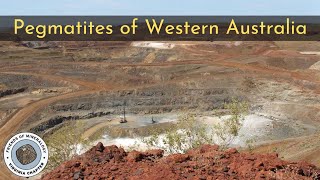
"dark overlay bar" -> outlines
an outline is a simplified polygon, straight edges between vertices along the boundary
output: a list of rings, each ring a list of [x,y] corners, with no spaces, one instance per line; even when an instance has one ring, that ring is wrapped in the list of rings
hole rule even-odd
[[[0,16],[0,41],[320,41],[320,16]]]

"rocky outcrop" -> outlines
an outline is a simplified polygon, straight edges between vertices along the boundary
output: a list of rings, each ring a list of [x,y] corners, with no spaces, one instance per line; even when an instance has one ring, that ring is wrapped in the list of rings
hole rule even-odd
[[[175,154],[163,157],[163,150],[155,150],[144,152],[134,151],[130,152],[126,152],[121,148],[114,146],[105,147],[100,143],[84,154],[70,161],[64,163],[50,173],[45,174],[42,178],[43,180],[60,179],[153,179],[231,179],[320,179],[320,169],[312,165],[305,163],[297,163],[287,162],[279,159],[277,154],[265,154],[265,155],[245,153],[241,153],[234,149],[230,149],[226,151],[221,151],[218,146],[205,145],[197,149],[191,150],[184,154]]]
[[[56,116],[52,118],[47,121],[43,122],[36,126],[30,129],[31,132],[36,133],[42,133],[47,130],[56,126],[57,125],[61,124],[66,121],[77,120],[86,119],[90,119],[92,118],[105,116],[110,114],[110,112],[92,112],[90,113],[85,115],[63,116]]]
[[[27,88],[25,87],[21,88],[11,89],[4,90],[0,90],[0,98],[3,97],[16,94],[21,93],[27,90]]]
[[[21,45],[29,48],[38,49],[45,49],[54,48],[58,47],[57,43],[53,42],[49,42],[37,41],[21,41],[20,43]]]

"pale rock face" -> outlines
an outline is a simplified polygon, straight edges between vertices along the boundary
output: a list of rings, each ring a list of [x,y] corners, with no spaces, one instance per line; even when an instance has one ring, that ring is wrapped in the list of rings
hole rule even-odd
[[[310,68],[310,69],[315,70],[319,70],[320,72],[320,61],[316,62],[318,63],[313,64]]]
[[[320,52],[314,51],[303,51],[305,52],[300,52],[300,54],[309,55],[320,55]]]
[[[171,49],[175,47],[175,45],[171,43],[157,42],[133,42],[132,41],[131,46],[136,47],[144,47],[148,48],[163,49]]]

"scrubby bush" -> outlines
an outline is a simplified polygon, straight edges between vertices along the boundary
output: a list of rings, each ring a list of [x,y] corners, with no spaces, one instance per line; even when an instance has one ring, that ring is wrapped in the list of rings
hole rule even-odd
[[[240,129],[242,125],[243,120],[248,111],[248,104],[237,100],[233,100],[229,103],[224,104],[224,108],[229,111],[228,118],[224,119],[220,118],[220,122],[213,125],[209,125],[204,123],[197,120],[196,115],[189,113],[178,118],[178,122],[168,129],[164,130],[155,130],[153,134],[149,137],[142,138],[142,142],[144,143],[149,147],[156,148],[160,148],[164,150],[168,153],[183,153],[190,149],[196,148],[204,144],[219,144],[222,148],[226,148],[230,146],[230,145],[239,134]]]
[[[190,149],[198,147],[203,144],[207,144],[212,141],[206,132],[206,126],[198,122],[193,114],[187,114],[189,115],[181,116],[176,124],[172,125],[172,127],[167,129],[163,131],[159,130],[155,130],[154,134],[150,137],[143,138],[142,142],[146,143],[150,147],[155,147],[163,149],[169,153],[182,153]],[[158,132],[162,132],[161,134]]]
[[[66,125],[62,127],[56,131],[46,139],[47,144],[49,149],[49,160],[46,169],[51,170],[53,169],[62,163],[71,159],[80,153],[85,147],[88,143],[81,136],[83,132],[85,127],[84,122],[79,121],[75,121],[67,125]]]
[[[247,115],[249,108],[248,103],[239,101],[239,100],[234,99],[229,103],[225,103],[224,105],[224,109],[228,110],[228,113],[229,117],[225,119],[220,118],[220,123],[213,125],[212,133],[213,133],[217,142],[222,148],[226,148],[230,146],[230,145],[239,134],[239,132],[242,126],[245,115]]]

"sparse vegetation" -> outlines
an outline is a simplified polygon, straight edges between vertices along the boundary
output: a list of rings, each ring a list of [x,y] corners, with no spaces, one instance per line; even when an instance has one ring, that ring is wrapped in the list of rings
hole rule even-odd
[[[247,115],[249,108],[248,103],[239,101],[239,100],[234,99],[229,103],[225,103],[224,105],[224,109],[226,109],[230,112],[227,113],[230,115],[227,119],[224,119],[220,118],[221,122],[217,124],[213,125],[213,129],[212,132],[215,136],[217,140],[217,142],[221,147],[225,148],[229,146],[239,134],[240,129],[242,125],[245,115]]]
[[[253,151],[255,147],[254,142],[255,144],[256,140],[255,138],[250,138],[252,139],[248,139],[244,142],[246,143],[246,148],[247,148],[249,152],[253,152]]]
[[[84,127],[84,122],[80,121],[74,121],[72,124],[64,126],[59,129],[52,134],[49,139],[46,140],[49,150],[49,159],[47,167],[48,170],[52,170],[63,162],[67,161],[71,159],[77,155],[84,149],[87,144],[88,146],[88,142],[82,138],[81,134],[83,133]]]
[[[162,133],[158,133],[163,131],[156,130],[151,137],[143,138],[142,142],[146,144],[151,147],[155,147],[163,149],[169,153],[181,153],[186,151],[192,148],[198,147],[203,144],[209,144],[212,140],[207,133],[206,127],[203,123],[198,123],[194,115],[188,114],[180,117],[177,123]]]
[[[143,138],[142,142],[150,147],[154,147],[163,149],[169,153],[183,153],[190,149],[196,148],[204,144],[219,144],[223,148],[228,147],[239,134],[243,119],[248,110],[248,104],[234,99],[229,103],[227,103],[223,106],[229,111],[230,115],[227,119],[221,119],[220,123],[210,126],[197,120],[195,115],[190,113],[179,118],[178,122],[169,129],[160,134],[159,132],[163,132],[163,131],[156,130],[151,137]]]

